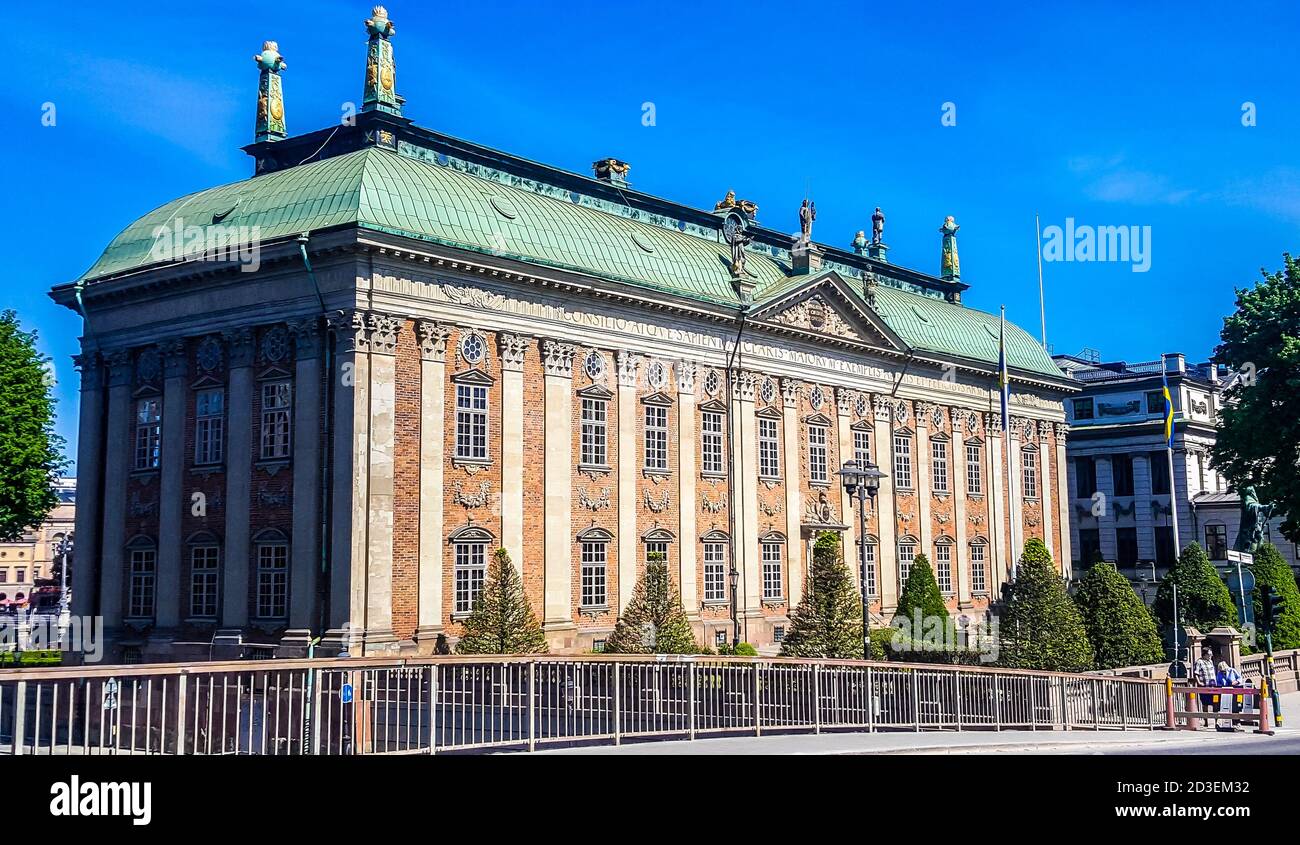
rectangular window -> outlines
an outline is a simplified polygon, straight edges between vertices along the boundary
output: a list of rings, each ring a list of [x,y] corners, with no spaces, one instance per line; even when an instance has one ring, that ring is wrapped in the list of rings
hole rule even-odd
[[[290,421],[292,390],[289,382],[273,382],[262,385],[261,436],[261,460],[279,459],[287,459],[290,455]]]
[[[9,578],[9,569],[0,569],[0,582],[8,582]]]
[[[161,400],[157,398],[141,399],[137,404],[136,417],[134,468],[138,470],[155,469],[160,465],[161,419]]]
[[[868,542],[865,546],[865,575],[861,580],[865,582],[868,597],[877,597],[877,548],[876,544]]]
[[[1077,398],[1072,400],[1073,406],[1073,418],[1076,420],[1089,420],[1094,418],[1094,400],[1091,398]]]
[[[1171,526],[1154,526],[1155,553],[1156,563],[1160,568],[1171,568],[1175,563],[1175,557],[1173,535]]]
[[[1075,471],[1075,495],[1079,498],[1091,498],[1097,490],[1096,475],[1096,466],[1095,459],[1091,457],[1076,457],[1074,461]]]
[[[1132,455],[1118,454],[1113,456],[1111,460],[1112,468],[1113,488],[1115,496],[1134,496],[1134,489]]]
[[[456,458],[473,461],[488,461],[488,386],[476,385],[458,384],[456,388]]]
[[[20,568],[16,570],[17,578],[17,582],[24,582],[28,579],[26,579],[27,570],[24,568]]]
[[[467,614],[472,611],[482,589],[486,572],[485,543],[460,543],[455,546],[454,581],[454,613]]]
[[[703,552],[704,574],[704,602],[721,602],[726,600],[725,543],[705,543]]]
[[[1205,545],[1210,560],[1219,561],[1227,559],[1227,539],[1226,526],[1221,524],[1210,524],[1205,527]]]
[[[812,483],[826,483],[828,479],[827,436],[827,428],[823,426],[811,425],[808,429],[809,457],[809,478]]]
[[[953,593],[952,560],[952,554],[953,546],[949,544],[940,544],[935,546],[935,561],[936,579],[940,592],[946,595]]]
[[[933,491],[938,492],[949,492],[947,442],[934,439],[931,443],[932,457],[932,473]]]
[[[196,395],[195,432],[194,440],[195,444],[194,463],[198,465],[220,464],[223,458],[224,418],[224,389],[217,388],[198,391]]]
[[[1151,479],[1151,493],[1156,494],[1168,494],[1170,490],[1170,479],[1167,452],[1161,451],[1149,453],[1149,460]]]
[[[668,562],[668,543],[665,541],[650,541],[645,544],[646,563],[650,561],[652,555],[656,554],[661,555],[661,561]]]
[[[980,444],[966,444],[967,493],[973,495],[982,495],[982,450]]]
[[[607,404],[606,400],[583,398],[581,408],[580,463],[584,465],[603,466],[607,464]]]
[[[668,469],[667,454],[668,432],[668,408],[661,406],[647,406],[645,410],[645,469],[663,471]]]
[[[894,435],[894,470],[895,484],[898,489],[908,490],[912,489],[911,442],[910,437],[903,435]]]
[[[727,635],[725,629],[719,629],[715,631],[715,645],[720,646],[725,645],[727,641]]]
[[[1079,530],[1080,546],[1080,563],[1083,568],[1090,568],[1094,562],[1100,559],[1101,552],[1100,547],[1100,530],[1095,528],[1091,529],[1081,529]]]
[[[190,603],[189,614],[191,618],[216,618],[217,612],[219,573],[219,548],[215,546],[202,546],[193,548],[191,552]]]
[[[1031,447],[1022,450],[1022,464],[1023,494],[1026,499],[1034,499],[1038,497],[1038,453],[1036,447]]]
[[[129,617],[134,618],[151,618],[154,614],[156,559],[156,551],[152,549],[135,549],[131,551],[129,598]]]
[[[581,546],[581,604],[585,607],[604,607],[607,603],[607,573],[606,569],[607,553],[607,544],[602,542],[583,542]]]
[[[972,544],[970,548],[972,591],[978,594],[987,593],[986,546],[982,544]]]
[[[1138,559],[1137,529],[1133,527],[1122,527],[1116,529],[1117,554],[1117,566],[1131,568],[1136,567]]]
[[[773,419],[759,418],[758,423],[759,467],[759,477],[774,478],[779,476],[779,446],[777,421]]]
[[[724,471],[723,454],[723,414],[716,412],[703,412],[701,420],[701,472],[708,474],[720,474]]]
[[[783,595],[782,560],[784,544],[768,542],[762,544],[763,599],[769,601],[782,599]]]
[[[1157,414],[1163,416],[1165,412],[1165,403],[1163,391],[1147,391],[1146,396],[1147,414]]]
[[[282,619],[287,617],[288,559],[288,545],[283,543],[265,543],[258,546],[256,582],[256,616],[261,619]]]
[[[899,579],[900,589],[900,593],[903,585],[905,585],[912,564],[916,554],[915,545],[910,543],[903,543],[898,546]]]
[[[865,430],[854,430],[853,434],[854,452],[854,459],[860,468],[866,466],[871,463],[870,432]]]
[[[784,640],[786,629],[784,625],[776,625],[773,629],[773,636],[774,642],[780,643]]]

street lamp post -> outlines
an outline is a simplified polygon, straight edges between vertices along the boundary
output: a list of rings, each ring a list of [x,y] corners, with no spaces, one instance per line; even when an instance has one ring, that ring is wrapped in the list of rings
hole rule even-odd
[[[74,536],[70,533],[60,539],[55,551],[60,560],[60,597],[57,623],[60,646],[64,644],[70,624],[70,605],[68,592],[67,575],[69,559],[72,554],[74,546]]]
[[[739,645],[741,628],[740,624],[739,609],[737,594],[737,589],[739,574],[733,558],[729,574],[729,579],[731,599],[731,607],[733,622],[733,630],[732,645],[733,651]]]
[[[856,460],[850,459],[844,463],[839,473],[845,490],[851,498],[857,497],[859,522],[858,543],[859,572],[862,607],[862,631],[863,661],[870,659],[869,616],[869,598],[866,553],[866,516],[867,498],[871,499],[873,507],[881,479],[885,477],[876,464],[869,461],[861,467]]]

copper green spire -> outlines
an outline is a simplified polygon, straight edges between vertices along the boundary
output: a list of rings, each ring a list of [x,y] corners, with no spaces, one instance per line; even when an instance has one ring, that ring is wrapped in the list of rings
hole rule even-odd
[[[262,52],[253,57],[260,70],[257,112],[255,135],[255,142],[283,140],[287,135],[284,114],[284,109],[280,73],[287,66],[279,52],[277,41],[268,40],[264,42]]]
[[[395,27],[388,18],[386,9],[382,6],[374,6],[371,18],[364,22],[369,36],[367,66],[362,111],[383,111],[396,115],[401,115],[401,99],[395,92],[395,66],[390,38],[395,34]]]

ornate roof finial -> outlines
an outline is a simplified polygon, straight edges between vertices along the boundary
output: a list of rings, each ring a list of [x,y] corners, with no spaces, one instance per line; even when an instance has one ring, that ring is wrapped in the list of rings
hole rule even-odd
[[[960,270],[956,237],[959,225],[955,223],[953,215],[948,215],[939,231],[943,234],[941,269],[941,278],[946,281],[960,281]]]
[[[255,142],[275,141],[287,138],[280,72],[288,67],[278,50],[278,43],[273,40],[266,40],[263,45],[262,52],[253,57],[260,70],[255,137]]]
[[[395,92],[395,66],[390,39],[396,32],[384,6],[374,6],[371,18],[364,21],[369,36],[367,64],[362,111],[383,111],[400,116],[402,99]]]

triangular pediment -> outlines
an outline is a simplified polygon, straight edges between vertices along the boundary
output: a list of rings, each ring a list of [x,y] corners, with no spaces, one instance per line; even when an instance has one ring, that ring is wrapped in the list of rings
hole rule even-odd
[[[809,279],[804,283],[757,303],[750,319],[775,330],[803,333],[905,351],[906,344],[869,305],[860,293],[861,281],[845,278],[835,271],[828,271]]]

